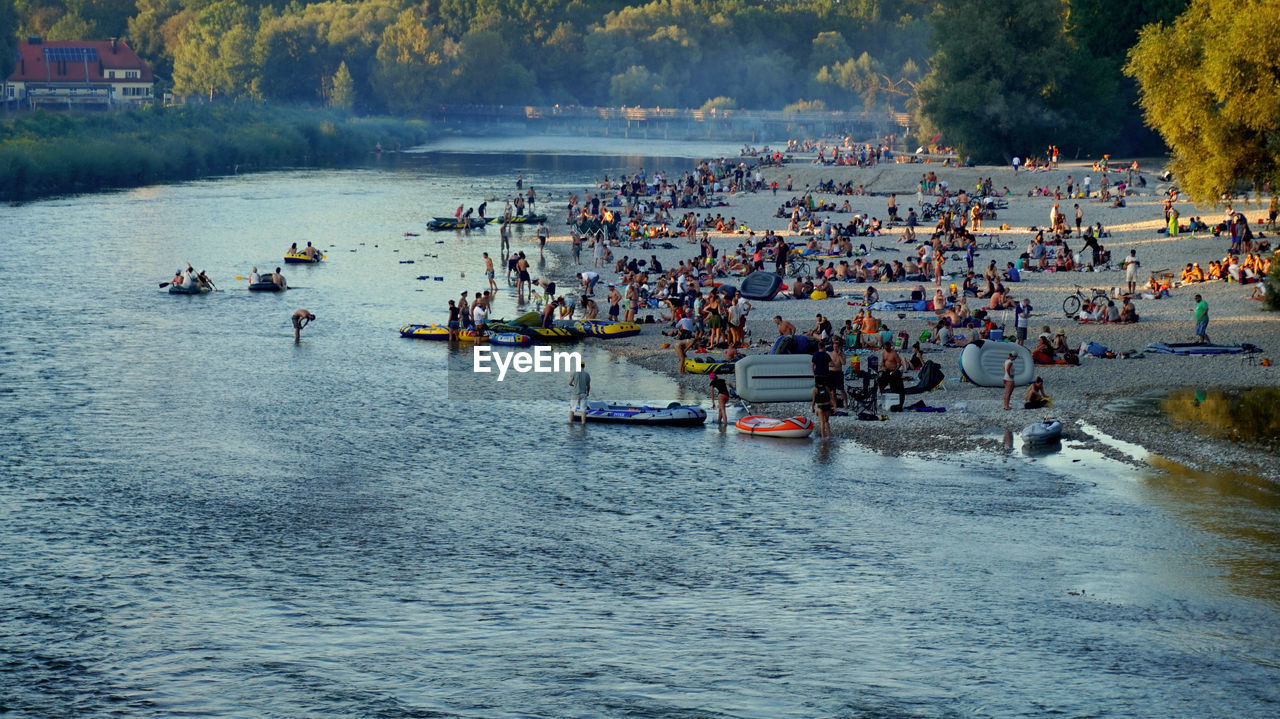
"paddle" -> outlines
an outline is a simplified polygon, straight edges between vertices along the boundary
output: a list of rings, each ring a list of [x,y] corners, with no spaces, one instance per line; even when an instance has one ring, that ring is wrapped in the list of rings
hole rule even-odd
[[[159,283],[159,288],[164,288],[170,285],[170,282],[161,282],[163,283]]]

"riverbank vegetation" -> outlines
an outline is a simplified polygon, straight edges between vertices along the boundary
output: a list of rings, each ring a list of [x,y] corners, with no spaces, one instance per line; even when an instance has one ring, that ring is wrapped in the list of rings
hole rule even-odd
[[[113,113],[71,114],[56,112],[25,113],[0,123],[0,200],[19,201],[43,196],[117,188],[284,167],[343,165],[370,155],[380,142],[386,148],[419,144],[427,139],[426,124],[415,120],[353,118],[338,111],[272,108],[241,103],[225,105],[159,106]]]

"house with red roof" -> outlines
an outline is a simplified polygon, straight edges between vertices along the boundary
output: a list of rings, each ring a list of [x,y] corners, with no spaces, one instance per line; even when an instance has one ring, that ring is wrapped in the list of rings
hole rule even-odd
[[[3,100],[22,107],[131,106],[153,102],[155,78],[150,68],[124,41],[113,39],[105,41],[47,42],[33,35],[19,46],[13,71],[3,86]]]

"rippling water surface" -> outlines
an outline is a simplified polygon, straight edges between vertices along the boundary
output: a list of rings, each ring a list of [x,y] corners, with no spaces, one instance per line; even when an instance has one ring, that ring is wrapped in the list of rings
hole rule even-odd
[[[1280,712],[1280,526],[1276,488],[1237,478],[1144,474],[1077,449],[1039,458],[985,452],[935,459],[879,457],[852,444],[770,443],[720,431],[567,426],[563,397],[530,402],[458,402],[445,397],[444,347],[398,338],[399,324],[441,320],[443,301],[482,284],[479,251],[497,251],[497,236],[423,233],[423,222],[523,173],[551,197],[627,167],[683,169],[688,148],[654,143],[632,158],[576,153],[514,154],[506,147],[453,143],[448,150],[382,158],[365,169],[272,173],[0,208],[5,244],[0,283],[0,713],[13,716],[368,716],[372,717],[1271,716]],[[587,348],[598,395],[691,401],[666,380]],[[322,266],[284,268],[294,292],[251,296],[234,277],[274,266],[288,243],[309,239],[330,253]],[[206,270],[225,291],[202,297],[172,297],[155,287],[186,261]],[[300,306],[320,317],[295,347],[287,316]],[[513,298],[502,295],[497,314],[514,314]]]

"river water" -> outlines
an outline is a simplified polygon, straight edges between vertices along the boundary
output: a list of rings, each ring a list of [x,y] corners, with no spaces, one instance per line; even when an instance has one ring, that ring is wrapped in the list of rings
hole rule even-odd
[[[424,222],[494,189],[509,191],[518,170],[547,198],[637,165],[681,171],[703,147],[630,142],[626,158],[603,144],[538,148],[457,140],[428,151],[382,156],[361,169],[267,173],[0,208],[6,248],[0,269],[0,713],[11,716],[669,717],[1272,716],[1280,712],[1280,501],[1275,488],[1243,478],[1144,472],[1069,445],[1062,453],[978,452],[943,458],[886,458],[851,443],[767,442],[721,431],[568,426],[564,396],[524,401],[464,401],[448,396],[443,346],[399,338],[400,324],[441,320],[446,299],[483,287],[479,252],[497,252],[496,233],[426,234]],[[598,396],[695,401],[668,381],[585,345]],[[282,295],[252,295],[233,277],[275,266],[289,242],[310,240],[329,253],[323,265],[284,268],[293,290]],[[207,270],[224,291],[201,297],[170,296],[155,286],[188,261]],[[319,316],[295,346],[287,316],[301,306]],[[504,285],[496,315],[516,312]]]

